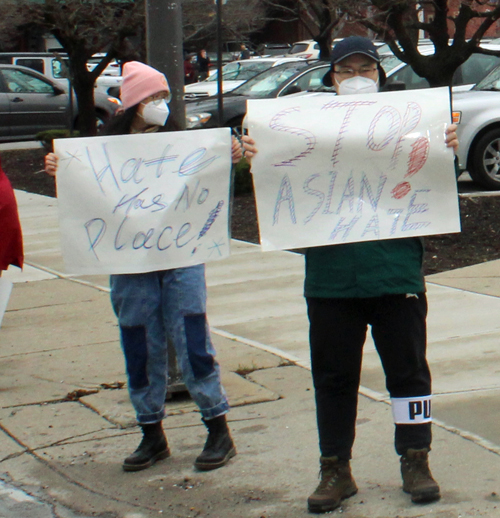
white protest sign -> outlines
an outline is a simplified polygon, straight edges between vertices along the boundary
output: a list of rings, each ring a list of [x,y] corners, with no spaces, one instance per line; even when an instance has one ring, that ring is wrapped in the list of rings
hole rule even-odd
[[[57,186],[63,256],[67,272],[89,274],[115,274],[147,272],[199,264],[229,256],[228,212],[230,189],[231,159],[231,137],[229,128],[218,129],[55,140],[55,152],[58,156]]]
[[[247,119],[250,135],[254,138],[258,152],[252,162],[261,240],[263,251],[456,232],[460,231],[458,200],[452,150],[445,147],[445,130],[450,121],[450,101],[447,87],[432,89],[360,95],[336,96],[328,93],[248,101]]]

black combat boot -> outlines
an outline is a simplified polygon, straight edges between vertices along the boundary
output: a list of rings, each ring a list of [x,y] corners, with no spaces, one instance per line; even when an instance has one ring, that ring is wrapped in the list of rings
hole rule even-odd
[[[433,479],[428,462],[428,448],[422,449],[408,449],[407,453],[401,457],[401,471],[403,482],[403,491],[410,494],[412,502],[419,503],[430,502],[435,501],[440,499],[440,490],[437,482]]]
[[[169,457],[170,453],[167,442],[162,426],[162,421],[156,423],[140,425],[142,429],[143,435],[142,441],[136,450],[128,457],[123,461],[123,469],[126,471],[137,471],[145,469],[151,466],[157,461]]]
[[[208,430],[209,434],[202,452],[197,458],[194,465],[198,470],[205,471],[216,469],[225,465],[230,459],[236,455],[236,450],[228,428],[225,414],[209,420],[202,419]]]
[[[358,489],[352,476],[349,461],[339,460],[337,456],[332,457],[320,457],[320,471],[321,481],[315,491],[308,499],[308,510],[313,513],[325,513],[333,510],[340,506],[342,500],[352,496],[357,493]]]

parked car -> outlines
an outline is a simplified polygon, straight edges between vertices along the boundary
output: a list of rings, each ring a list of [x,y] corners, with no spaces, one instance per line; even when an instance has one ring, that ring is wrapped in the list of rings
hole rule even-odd
[[[270,68],[285,62],[296,61],[302,58],[291,58],[269,57],[267,58],[253,58],[245,60],[233,61],[223,66],[222,70],[223,84],[223,93],[233,90],[249,79]],[[205,80],[200,82],[187,85],[184,87],[185,95],[185,100],[199,99],[217,94],[218,86],[218,75],[216,70],[215,73],[211,75]]]
[[[245,44],[250,51],[252,56],[254,53],[254,48],[251,42],[245,41],[228,41],[222,43],[222,60],[223,64],[236,60],[240,59],[241,49],[241,45]],[[207,50],[207,55],[211,62],[211,67],[215,67],[217,63],[217,52],[216,48],[209,47],[205,50]],[[197,61],[195,56],[193,62]]]
[[[107,66],[101,75],[108,76],[121,76],[121,65],[117,61],[113,59]],[[102,58],[107,55],[103,53],[97,53],[92,56],[87,62],[87,67],[90,72],[101,62]]]
[[[63,88],[68,85],[68,81],[66,77],[65,70],[66,63],[68,59],[66,54],[18,52],[6,52],[0,54],[0,64],[7,64],[23,66],[34,70],[44,75],[52,81],[58,84]]]
[[[118,90],[122,83],[121,66],[116,60],[112,60],[101,74],[97,78],[94,85],[96,92],[100,92],[104,94],[111,95]],[[87,67],[90,71],[93,70],[105,55],[102,52],[94,55],[87,61]]]
[[[38,132],[51,129],[64,129],[68,127],[70,120],[70,102],[68,90],[63,88],[43,75],[29,68],[15,65],[0,64],[0,141],[6,142],[11,141],[33,139]],[[95,93],[96,114],[100,122],[105,122],[121,105],[120,100],[103,94]],[[77,108],[75,99],[73,115],[73,126],[78,127],[78,119]]]
[[[472,54],[468,60],[459,67],[454,74],[452,86],[454,92],[468,90],[485,77],[492,70],[500,64],[500,57],[491,55],[481,54]],[[406,84],[406,89],[412,89],[428,88],[429,84],[427,80],[417,75],[409,65],[401,61],[392,54],[384,54],[382,57],[382,65],[387,75],[387,84],[389,85],[397,82]],[[420,53],[424,55],[434,54],[434,46],[426,44],[419,47]],[[500,51],[500,45],[482,44],[482,47],[489,50],[495,50]]]
[[[10,64],[24,66],[32,69],[44,75],[52,81],[58,84],[67,91],[69,83],[67,78],[66,69],[68,58],[66,54],[62,53],[35,53],[9,52],[7,53],[0,53],[0,64]],[[95,87],[96,91],[109,95],[109,88],[120,87],[122,79],[119,66],[115,60],[105,70],[105,72],[98,77],[95,83]],[[92,70],[100,60],[103,54],[95,54],[89,61],[87,65],[88,69]]]
[[[473,180],[489,190],[500,190],[500,65],[470,91],[455,93],[453,97],[453,114],[454,120],[458,125],[457,133],[460,144],[458,155],[460,169],[468,171]]]
[[[300,57],[306,59],[318,59],[319,57],[320,49],[319,45],[316,41],[312,40],[304,40],[293,43],[286,56],[291,57]]]
[[[297,60],[275,66],[250,79],[237,88],[224,95],[222,125],[235,128],[240,131],[246,111],[246,99],[255,99],[274,98],[301,92],[316,91],[323,91],[327,89],[322,84],[322,78],[330,65],[323,62],[310,63],[306,60]],[[216,97],[210,97],[204,100],[187,103],[186,107],[187,123],[188,129],[217,127],[218,118],[218,101]]]
[[[290,43],[263,43],[258,46],[256,50],[256,54],[263,57],[272,56],[283,56],[288,53],[291,47]]]

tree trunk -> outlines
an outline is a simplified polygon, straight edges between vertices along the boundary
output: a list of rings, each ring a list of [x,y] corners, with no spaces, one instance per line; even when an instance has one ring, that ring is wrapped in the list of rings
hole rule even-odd
[[[81,59],[79,54],[74,54],[71,58],[70,62],[73,86],[78,106],[77,125],[76,129],[79,131],[81,136],[95,136],[97,132],[96,117],[94,99],[94,87],[95,79],[94,74],[88,71],[85,59]]]
[[[414,71],[420,76],[426,79],[429,83],[431,87],[448,86],[452,86],[453,78],[454,74],[458,67],[470,57],[470,52],[463,51],[461,52],[452,50],[450,46],[444,49],[436,49],[435,55],[417,57],[411,65]]]
[[[88,82],[82,83],[75,80],[74,87],[78,108],[77,124],[76,128],[80,133],[81,136],[95,136],[97,133],[96,117],[94,101],[94,82]]]
[[[319,45],[320,48],[319,59],[325,61],[329,61],[330,59],[330,35],[328,34],[327,36],[323,35],[317,36],[315,40]]]

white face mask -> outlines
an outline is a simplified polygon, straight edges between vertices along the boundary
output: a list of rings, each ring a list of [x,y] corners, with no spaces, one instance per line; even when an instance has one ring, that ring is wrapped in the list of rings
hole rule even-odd
[[[371,79],[361,76],[354,76],[354,77],[346,79],[339,83],[338,84],[338,93],[342,95],[359,94],[378,93],[378,83]]]
[[[144,107],[141,115],[145,123],[149,125],[164,126],[168,118],[169,114],[169,109],[168,105],[164,99],[149,102],[143,105]]]

